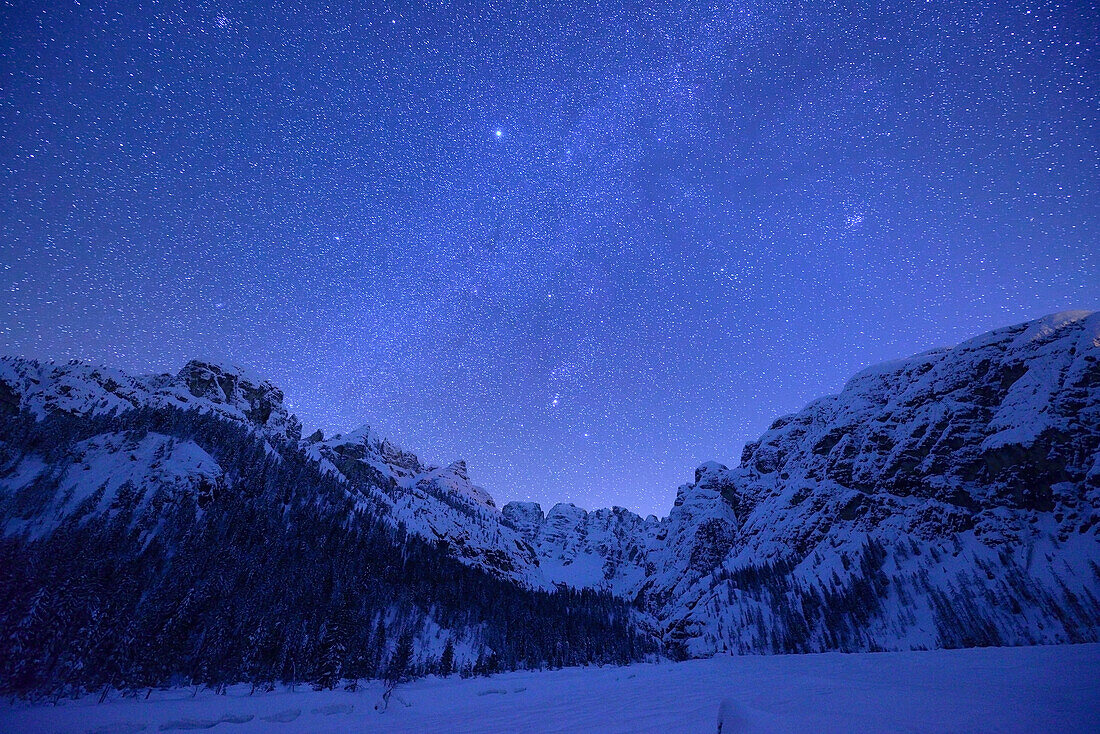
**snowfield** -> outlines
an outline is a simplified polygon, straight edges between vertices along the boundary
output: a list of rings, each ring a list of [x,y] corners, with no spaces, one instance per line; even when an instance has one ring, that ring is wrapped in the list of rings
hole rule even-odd
[[[298,690],[248,695],[248,687],[234,687],[225,696],[179,689],[154,692],[148,700],[115,698],[101,705],[95,696],[54,706],[9,704],[0,709],[0,732],[112,732],[211,730],[228,734],[322,732],[660,732],[922,732],[1100,732],[1100,644],[1083,645],[877,653],[722,657],[678,663],[499,674],[488,678],[430,678],[399,686],[384,713],[379,711],[382,687],[372,683],[355,692]]]

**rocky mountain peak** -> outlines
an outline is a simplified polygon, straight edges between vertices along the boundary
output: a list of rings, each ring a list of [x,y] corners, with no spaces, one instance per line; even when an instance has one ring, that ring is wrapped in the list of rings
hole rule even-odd
[[[534,502],[524,502],[514,501],[505,504],[502,509],[503,516],[528,540],[534,539],[538,534],[545,520],[545,516],[540,505]]]
[[[728,467],[717,462],[711,461],[703,464],[696,468],[695,473],[695,484],[701,484],[705,479],[716,478],[721,476],[728,472]]]
[[[453,462],[445,468],[445,472],[453,476],[457,479],[465,482],[469,482],[468,470],[465,460],[460,459]]]
[[[437,467],[396,445],[368,426],[327,440],[320,431],[303,442],[271,440],[280,452],[300,452],[324,474],[334,476],[356,505],[444,549],[456,559],[512,582],[543,590],[560,586],[601,589],[634,601],[661,637],[689,655],[725,650],[753,652],[1073,641],[1100,637],[1100,597],[1094,569],[1100,554],[1100,314],[1068,312],[993,331],[962,343],[867,368],[850,379],[839,394],[819,398],[798,412],[780,417],[756,440],[746,444],[738,468],[707,461],[695,469],[693,481],[680,486],[667,518],[643,518],[621,507],[587,510],[565,502],[544,511],[536,502],[510,502],[498,511],[490,494],[473,484],[465,460]],[[40,419],[58,410],[73,415],[115,415],[137,408],[198,410],[258,430],[270,439],[297,437],[300,427],[284,406],[282,393],[269,382],[224,365],[190,361],[178,374],[141,377],[80,362],[57,364],[9,358],[0,361],[0,418],[20,411]],[[169,483],[202,498],[222,477],[214,460],[189,445],[143,444],[113,433],[77,445],[63,474],[74,498],[101,487],[125,494],[127,487]],[[16,447],[0,480],[16,492],[33,489],[44,464]]]
[[[40,419],[55,411],[75,415],[112,415],[134,409],[167,407],[213,413],[256,429],[272,440],[296,442],[300,436],[301,424],[284,405],[282,392],[268,381],[247,374],[241,368],[194,360],[188,363],[175,375],[167,374],[135,376],[123,371],[75,360],[62,364],[7,356],[0,363],[0,400],[17,409],[24,409]]]
[[[263,429],[271,430],[295,442],[300,436],[301,426],[295,417],[291,416],[285,406],[283,393],[268,380],[250,374],[240,367],[196,360],[191,360],[176,374],[176,380],[182,383],[192,396],[212,404],[230,406],[240,411],[247,421]]]

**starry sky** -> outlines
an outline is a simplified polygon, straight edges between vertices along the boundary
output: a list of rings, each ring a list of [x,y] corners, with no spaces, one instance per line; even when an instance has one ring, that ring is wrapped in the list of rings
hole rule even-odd
[[[0,350],[40,358],[83,358],[141,372],[175,371],[193,357],[243,364],[279,384],[308,429],[335,433],[368,423],[431,461],[468,460],[472,477],[498,498],[626,507],[662,515],[702,460],[737,464],[743,443],[869,364],[962,340],[986,330],[1064,309],[1100,307],[1100,12],[1092,2],[723,2],[441,2],[423,3],[22,0],[0,7]]]

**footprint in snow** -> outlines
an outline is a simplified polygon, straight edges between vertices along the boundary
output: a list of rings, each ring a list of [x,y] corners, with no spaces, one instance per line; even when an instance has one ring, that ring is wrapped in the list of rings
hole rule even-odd
[[[744,708],[737,702],[730,698],[725,698],[720,703],[717,724],[717,734],[736,734],[747,730],[748,723]]]
[[[333,704],[313,709],[311,713],[316,714],[329,715],[338,714],[350,714],[354,710],[354,706],[349,704]]]
[[[95,729],[88,730],[87,734],[133,734],[145,730],[146,725],[137,723],[127,722],[121,722],[104,725]]]
[[[231,723],[240,724],[250,722],[255,716],[250,714],[248,715],[225,715],[221,718],[219,723]]]
[[[507,690],[503,689],[488,689],[483,691],[479,691],[477,695],[482,696],[493,694],[507,694]]]
[[[262,721],[273,723],[288,723],[293,721],[301,715],[301,709],[290,709],[288,710],[265,716],[260,717]]]
[[[172,721],[160,724],[159,731],[180,730],[192,730],[209,729],[221,723],[227,723],[240,724],[249,722],[255,717],[252,715],[233,715],[227,714],[216,720],[204,719],[184,719],[176,721]]]

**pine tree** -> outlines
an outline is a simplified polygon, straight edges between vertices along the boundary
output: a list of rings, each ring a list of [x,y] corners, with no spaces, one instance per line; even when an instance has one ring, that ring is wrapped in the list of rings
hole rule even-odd
[[[453,638],[448,638],[439,664],[439,671],[441,676],[446,677],[450,675],[454,669],[454,645]]]
[[[323,635],[320,648],[320,659],[319,666],[316,676],[316,686],[318,690],[334,689],[341,677],[344,657],[347,652],[338,630],[334,625],[330,625]]]
[[[36,446],[53,467],[48,477],[64,475],[75,443],[112,432],[136,443],[154,433],[197,445],[227,471],[201,510],[194,489],[131,483],[114,494],[114,510],[102,502],[107,484],[102,485],[48,536],[0,536],[0,641],[0,692],[34,697],[113,689],[127,692],[189,681],[221,691],[229,684],[247,681],[261,688],[279,681],[335,684],[340,677],[385,677],[397,682],[425,672],[413,656],[413,642],[428,614],[457,637],[475,630],[496,656],[483,657],[478,671],[537,667],[548,659],[563,664],[635,659],[651,647],[632,627],[623,604],[600,592],[533,592],[455,562],[445,550],[398,530],[290,446],[276,446],[276,458],[263,441],[237,426],[194,411],[139,409],[111,416],[0,417],[0,432],[11,446]],[[53,499],[60,489],[56,480],[46,478],[0,504],[0,525]],[[471,672],[455,660],[455,639],[449,639],[435,670]],[[384,479],[368,473],[351,477],[352,483],[365,489]],[[161,461],[171,454],[169,442],[159,447]],[[396,640],[391,626],[397,622],[404,631]]]
[[[399,637],[393,654],[386,668],[384,679],[391,686],[409,679],[413,650],[413,634],[411,628],[406,628]]]
[[[369,645],[369,662],[370,674],[379,676],[383,673],[384,663],[386,659],[387,637],[386,625],[383,619],[379,618]]]

